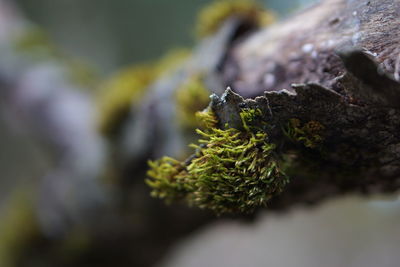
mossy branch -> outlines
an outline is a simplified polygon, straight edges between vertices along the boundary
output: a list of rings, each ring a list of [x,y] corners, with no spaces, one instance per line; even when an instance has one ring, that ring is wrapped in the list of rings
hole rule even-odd
[[[269,142],[268,135],[260,128],[254,125],[257,116],[261,115],[261,111],[253,109],[243,109],[240,113],[243,129],[229,128],[228,124],[225,129],[216,128],[217,120],[211,109],[199,113],[206,127],[204,130],[197,129],[197,133],[201,136],[197,145],[191,145],[197,152],[190,160],[183,163],[171,158],[167,157],[149,163],[151,168],[148,173],[150,178],[146,182],[153,188],[152,196],[164,199],[168,202],[182,200],[190,205],[213,210],[218,214],[225,213],[244,212],[248,213],[260,206],[265,206],[272,197],[282,192],[289,180],[280,167],[279,160],[274,152],[276,146]]]

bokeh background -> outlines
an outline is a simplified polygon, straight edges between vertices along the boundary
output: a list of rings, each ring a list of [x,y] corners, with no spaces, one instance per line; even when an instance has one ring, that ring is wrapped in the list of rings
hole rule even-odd
[[[56,2],[51,0],[15,0],[23,11],[31,20],[44,28],[51,36],[53,40],[71,54],[85,59],[96,66],[102,73],[109,73],[122,66],[159,57],[167,50],[176,47],[189,47],[195,44],[194,31],[195,19],[199,10],[212,1],[202,0],[194,0],[190,1],[178,0],[169,1],[163,0],[119,0],[115,1],[99,0],[60,0]],[[259,1],[282,16],[286,16],[300,7],[316,2],[316,0],[269,0],[267,1]]]
[[[131,257],[153,258],[158,266],[180,267],[215,266],[294,266],[298,267],[329,266],[399,266],[400,229],[398,225],[400,218],[400,202],[396,196],[368,199],[348,196],[326,202],[312,208],[300,207],[281,214],[262,213],[252,222],[228,219],[220,219],[179,237],[171,244],[163,245],[162,257],[155,243],[155,252],[147,254],[149,250],[140,251],[141,243],[151,246],[152,242],[164,242],[168,237],[170,229],[157,229],[166,236],[159,239],[147,239],[146,232],[137,239],[124,240],[124,247],[133,247],[123,255],[131,253]],[[52,242],[39,242],[38,248],[31,249],[26,254],[33,257],[29,265],[22,260],[14,266],[57,266],[58,258],[47,261],[38,258],[53,258],[47,254],[55,253],[55,258],[75,253],[48,250],[48,246],[59,245],[67,225],[81,222],[91,207],[82,207],[80,199],[91,199],[90,203],[108,203],[94,182],[79,178],[84,176],[96,177],[100,176],[95,170],[105,162],[100,156],[107,146],[102,138],[95,133],[93,119],[95,113],[91,107],[97,86],[83,93],[75,88],[69,88],[52,100],[52,105],[62,108],[65,126],[55,130],[64,133],[59,150],[44,142],[37,135],[47,136],[45,131],[31,130],[38,127],[34,117],[19,115],[40,109],[42,102],[25,110],[23,102],[11,102],[8,94],[0,95],[0,206],[0,219],[5,222],[12,216],[10,224],[19,226],[17,231],[22,236],[30,234],[30,226],[19,224],[32,218],[23,214],[19,216],[18,209],[23,210],[25,206],[15,206],[15,198],[20,199],[20,188],[30,188],[32,184],[41,184],[38,190],[44,196],[32,204],[43,219],[40,228]],[[210,2],[201,0],[40,0],[15,0],[10,2],[27,21],[47,34],[53,44],[68,57],[77,58],[85,63],[99,80],[105,80],[124,67],[158,58],[171,48],[195,46],[194,30],[195,18],[200,8]],[[264,0],[263,3],[283,19],[297,10],[318,1],[314,0]],[[12,251],[25,246],[18,234],[9,234],[13,229],[8,226],[0,228],[0,239],[14,241],[12,248],[2,249],[5,243],[0,241],[0,262],[13,262],[1,258],[24,257],[25,253],[15,256]],[[57,177],[71,175],[69,171],[81,163],[87,166],[72,175],[82,190],[71,197],[67,192],[70,185]],[[81,266],[134,266],[129,259],[116,265],[105,260],[90,260],[100,255],[89,255]],[[135,224],[137,217],[117,216],[118,220],[126,220],[112,225],[123,229]],[[111,230],[108,237],[101,236],[96,242],[120,242]],[[68,241],[74,249],[79,244],[87,244],[80,234]],[[107,253],[108,246],[93,245],[92,253]],[[152,220],[160,220],[156,227],[160,228],[165,214],[160,213],[159,218],[153,214]],[[2,54],[0,65],[15,61]],[[44,125],[58,125],[51,122],[60,118],[50,116]],[[82,141],[72,146],[68,146],[75,135]],[[68,215],[53,216],[55,208]],[[31,84],[44,87],[40,82],[25,79]],[[76,125],[82,132],[69,130],[71,125]],[[72,261],[62,261],[67,262],[64,266],[79,266]],[[182,227],[185,222],[176,221],[176,228]],[[0,69],[7,73],[13,72],[7,67]],[[40,69],[39,74],[47,73],[51,66],[46,70]],[[40,93],[29,97],[44,98]],[[68,151],[67,156],[58,151]],[[53,85],[47,84],[49,92]],[[8,14],[4,8],[0,13]],[[140,227],[134,231],[144,231]],[[146,266],[146,262],[136,266]]]

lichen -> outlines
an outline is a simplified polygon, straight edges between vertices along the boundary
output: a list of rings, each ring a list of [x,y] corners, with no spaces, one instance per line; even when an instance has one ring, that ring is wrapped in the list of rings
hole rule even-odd
[[[218,214],[242,212],[248,213],[260,206],[264,206],[274,196],[282,192],[289,179],[281,169],[277,155],[274,153],[275,145],[270,143],[267,135],[264,131],[253,124],[254,117],[262,111],[251,109],[243,109],[240,114],[243,126],[243,130],[232,128],[221,129],[214,127],[216,119],[209,119],[213,117],[212,110],[202,114],[203,118],[208,118],[205,130],[197,130],[198,134],[202,137],[196,145],[191,145],[196,151],[193,157],[185,162],[181,162],[167,157],[149,163],[151,168],[148,173],[149,178],[146,183],[153,189],[152,196],[164,199],[168,202],[182,200],[190,205],[212,210]]]
[[[275,15],[271,12],[264,9],[261,5],[254,1],[250,0],[219,0],[212,3],[201,10],[198,16],[196,31],[199,38],[203,38],[216,32],[216,31],[227,18],[234,17],[239,17],[250,22],[250,23],[260,27],[272,23],[275,19]]]
[[[199,121],[196,117],[196,112],[200,111],[206,108],[209,102],[210,98],[209,99],[210,92],[205,85],[200,75],[194,75],[187,80],[181,87],[177,89],[175,93],[177,112],[177,119],[181,126],[186,130],[192,130],[199,126]]]
[[[287,124],[287,127],[283,131],[286,136],[293,142],[302,144],[308,148],[316,148],[320,146],[324,140],[323,136],[323,132],[325,128],[322,124],[317,121],[312,120],[304,124],[300,120],[296,118],[291,118]]]
[[[163,75],[165,75],[170,71],[175,70],[180,63],[188,57],[189,53],[186,49],[178,49],[170,52],[160,60],[156,62],[139,64],[125,69],[116,74],[109,80],[105,82],[97,99],[97,104],[99,112],[99,126],[101,131],[107,135],[117,132],[119,127],[128,114],[131,107],[139,102],[145,93],[148,86],[158,78]]]

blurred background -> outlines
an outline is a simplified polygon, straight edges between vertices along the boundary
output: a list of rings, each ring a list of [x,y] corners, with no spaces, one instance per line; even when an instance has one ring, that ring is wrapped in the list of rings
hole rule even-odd
[[[181,0],[168,1],[156,0],[120,0],[116,1],[98,0],[88,0],[84,1],[72,0],[61,0],[56,2],[49,0],[16,0],[17,4],[30,20],[44,28],[54,41],[70,54],[84,59],[95,66],[102,73],[109,73],[122,66],[159,57],[167,50],[177,47],[188,47],[193,46],[195,42],[194,33],[195,19],[199,10],[212,1],[200,0],[187,1]],[[302,6],[315,2],[317,0],[270,0],[261,2],[282,16],[286,16]]]
[[[0,266],[169,266],[180,267],[203,266],[382,266],[399,266],[400,230],[397,223],[400,218],[400,202],[396,198],[362,199],[351,196],[326,202],[313,208],[297,207],[283,214],[261,212],[251,222],[229,218],[216,219],[214,215],[180,206],[169,207],[157,200],[151,199],[144,183],[147,156],[155,156],[138,145],[135,140],[105,136],[98,129],[97,101],[99,92],[123,70],[141,62],[151,62],[163,56],[169,49],[196,47],[195,29],[196,17],[200,9],[212,1],[156,0],[0,0]],[[317,0],[266,0],[261,2],[282,19]],[[134,115],[130,115],[125,127],[142,127]],[[134,151],[121,149],[122,144],[129,141]],[[118,179],[120,175],[135,179]]]

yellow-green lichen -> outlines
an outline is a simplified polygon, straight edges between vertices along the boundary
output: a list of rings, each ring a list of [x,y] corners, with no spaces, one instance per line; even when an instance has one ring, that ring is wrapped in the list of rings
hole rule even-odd
[[[220,129],[213,127],[209,127],[204,130],[196,130],[202,137],[197,145],[190,145],[196,149],[196,154],[187,161],[183,163],[167,157],[149,163],[151,168],[148,173],[149,178],[147,182],[153,189],[152,196],[164,199],[168,202],[183,200],[190,205],[212,210],[218,214],[240,212],[250,212],[259,206],[263,206],[274,196],[280,193],[288,182],[288,178],[281,169],[275,154],[275,145],[268,142],[268,137],[265,132],[252,124],[254,116],[262,111],[243,108],[241,115],[244,131],[232,128]],[[209,110],[208,117],[204,113],[202,116],[209,119],[206,125],[215,125],[216,119],[211,120],[212,114]]]
[[[286,128],[283,132],[292,142],[301,143],[308,148],[315,148],[321,145],[323,141],[323,132],[325,128],[322,124],[317,121],[312,120],[304,124],[298,119],[294,118],[289,120]]]
[[[210,91],[206,87],[202,79],[198,74],[189,78],[175,93],[177,112],[177,119],[180,124],[184,129],[191,130],[195,129],[199,125],[199,121],[196,117],[196,112],[200,111],[207,107],[209,100]]]
[[[264,9],[261,5],[254,1],[250,0],[217,0],[212,3],[201,10],[198,16],[196,31],[198,37],[202,38],[215,33],[225,20],[231,17],[239,17],[248,21],[256,26],[264,26],[272,23],[275,19],[275,15],[271,12]]]
[[[167,55],[157,62],[137,65],[127,68],[121,71],[104,84],[104,86],[100,89],[100,93],[97,100],[97,104],[99,112],[99,126],[102,132],[106,134],[110,134],[116,131],[128,114],[131,106],[137,104],[142,98],[146,91],[146,88],[159,77],[177,68],[181,62],[187,58],[189,54],[188,50],[184,49],[177,49],[167,54]]]

